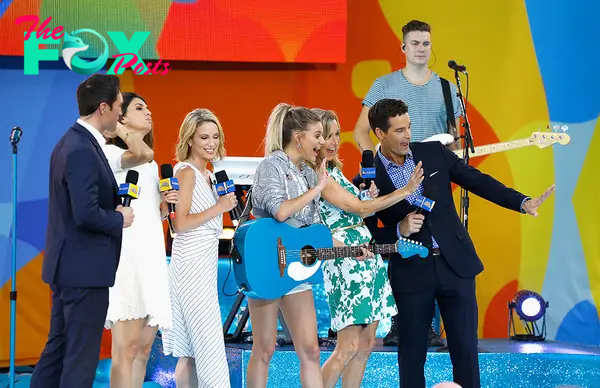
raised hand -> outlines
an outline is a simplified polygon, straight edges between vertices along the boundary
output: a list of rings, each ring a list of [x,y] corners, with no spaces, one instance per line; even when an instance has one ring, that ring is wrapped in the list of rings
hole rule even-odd
[[[118,122],[117,121],[117,125],[114,131],[105,131],[103,132],[103,136],[107,139],[111,139],[120,136],[120,134],[125,133],[126,129],[122,123]]]
[[[326,159],[323,159],[320,165],[317,169],[317,185],[320,189],[324,188],[327,182],[328,172],[327,174],[326,163],[327,163]]]
[[[422,167],[422,161],[419,161],[410,177],[407,186],[406,184],[406,189],[408,190],[410,194],[414,193],[419,187],[423,181],[424,177],[424,173]]]
[[[555,190],[555,184],[551,185],[542,195],[536,198],[528,200],[524,203],[522,207],[525,212],[530,215],[537,217],[538,215],[537,210],[542,204]]]

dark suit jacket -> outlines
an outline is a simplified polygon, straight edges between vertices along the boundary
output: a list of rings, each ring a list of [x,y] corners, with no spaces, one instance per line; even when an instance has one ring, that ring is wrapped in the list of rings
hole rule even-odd
[[[410,143],[415,163],[422,161],[424,170],[423,195],[435,201],[435,205],[430,214],[426,212],[424,224],[419,232],[407,238],[418,241],[429,248],[433,247],[431,237],[433,235],[450,267],[462,278],[471,278],[483,271],[483,265],[477,254],[472,241],[457,212],[452,193],[451,182],[456,183],[471,192],[500,206],[520,212],[521,203],[526,196],[504,185],[488,175],[467,164],[439,142]],[[398,240],[396,229],[398,223],[404,219],[406,215],[416,209],[406,199],[391,207],[378,212],[365,220],[377,243],[392,243]],[[375,158],[376,174],[375,182],[380,191],[380,195],[390,194],[395,188],[378,154]],[[395,255],[390,258],[393,265],[399,264],[407,269],[417,269],[418,264],[413,263],[421,259],[404,260]],[[382,220],[383,228],[377,227],[377,220]],[[405,274],[415,282],[414,274]],[[493,229],[493,220],[490,220],[490,230]],[[355,178],[355,184],[361,180]]]
[[[58,142],[51,154],[49,188],[49,213],[45,252],[42,273],[43,282],[61,287],[111,287],[114,283],[120,254],[123,223],[123,216],[114,210],[121,202],[117,194],[118,188],[113,174],[98,142],[88,130],[76,122]]]

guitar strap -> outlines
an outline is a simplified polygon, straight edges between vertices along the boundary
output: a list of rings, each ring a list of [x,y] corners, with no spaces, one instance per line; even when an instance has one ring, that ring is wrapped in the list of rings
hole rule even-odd
[[[252,192],[252,188],[251,186],[247,193],[246,198],[246,203],[243,211],[238,220],[238,227],[242,224],[246,222],[248,219],[252,210],[251,196]]]
[[[446,109],[447,117],[448,133],[453,133],[452,128],[455,128],[455,122],[453,105],[452,101],[449,81],[447,79],[440,77],[442,88]]]
[[[237,231],[237,229],[249,219],[252,209],[251,196],[252,192],[252,188],[251,186],[247,193],[246,198],[246,203],[244,209],[242,213],[238,219],[238,225],[235,227],[234,236]],[[234,244],[234,240],[233,237],[230,241],[230,247],[229,252],[231,256],[238,264],[241,263],[241,258]]]

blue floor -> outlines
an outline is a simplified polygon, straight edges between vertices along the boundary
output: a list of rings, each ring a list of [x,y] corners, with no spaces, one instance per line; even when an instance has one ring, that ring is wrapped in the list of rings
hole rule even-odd
[[[522,387],[553,388],[567,384],[577,387],[587,388],[600,387],[600,348],[548,341],[539,343],[526,343],[503,340],[481,340],[480,347],[488,352],[480,354],[480,364],[482,387],[518,388]],[[390,319],[380,323],[378,331],[379,343],[368,363],[363,387],[398,387],[398,367],[395,349],[381,346],[381,338],[389,331]],[[300,387],[298,359],[290,346],[277,347],[271,366],[268,387]],[[159,335],[155,341],[147,368],[147,380],[143,388],[160,387],[175,387],[173,375],[177,359],[162,354],[162,343]],[[222,319],[224,322],[236,298],[234,294],[237,289],[229,260],[219,260],[219,297]],[[433,347],[428,354],[426,372],[427,387],[452,379],[452,369],[448,354],[438,352]],[[244,378],[250,351],[250,344],[227,345],[232,388],[245,387]],[[330,317],[328,306],[322,285],[315,285],[313,289],[320,337],[327,337]],[[110,365],[110,360],[102,360],[98,368],[94,388],[108,388]],[[27,367],[18,367],[15,388],[27,388],[32,370]],[[325,361],[331,353],[333,347],[322,347],[321,362]],[[0,388],[8,387],[8,376],[0,373]],[[238,326],[235,320],[230,333]],[[246,329],[251,330],[251,325]]]
[[[528,343],[498,339],[480,340],[480,348],[486,353],[480,353],[479,357],[482,388],[554,388],[564,385],[585,388],[600,388],[600,348],[549,341],[534,343]],[[379,339],[378,344],[368,362],[362,387],[379,387],[384,388],[399,387],[397,354],[395,347],[383,347]],[[300,388],[299,375],[299,361],[291,346],[277,347],[270,366],[268,388]],[[162,344],[157,339],[148,368],[148,376],[164,387],[175,388],[173,376],[176,359],[162,355],[160,351]],[[427,388],[441,382],[452,380],[452,366],[447,352],[437,352],[438,348],[431,348],[428,353],[425,371]],[[229,344],[227,350],[232,387],[245,387],[245,373],[250,354],[251,344]],[[331,355],[333,347],[321,347],[321,364]]]

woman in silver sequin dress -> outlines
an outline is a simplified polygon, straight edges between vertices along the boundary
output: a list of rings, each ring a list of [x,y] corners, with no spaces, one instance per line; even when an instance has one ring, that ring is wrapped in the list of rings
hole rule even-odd
[[[320,148],[324,143],[322,126],[319,117],[309,109],[302,107],[292,107],[286,104],[279,104],[272,112],[268,122],[265,141],[265,157],[258,167],[254,179],[252,197],[253,213],[256,218],[271,217],[295,227],[320,223],[319,206],[320,194],[328,179],[324,162],[314,171],[307,163],[315,163]],[[300,374],[302,386],[321,388],[323,384],[320,366],[320,354],[313,294],[310,284],[302,284],[281,298],[269,301],[248,299],[253,335],[253,346],[247,372],[247,386],[252,388],[266,387],[269,366],[276,344],[278,313],[280,308],[293,338],[294,347],[300,362]],[[365,251],[364,257],[373,256]]]

